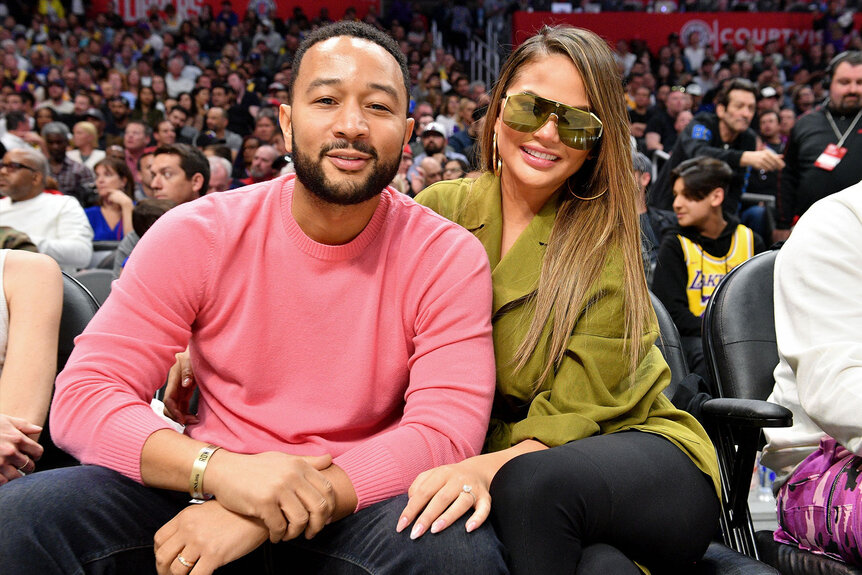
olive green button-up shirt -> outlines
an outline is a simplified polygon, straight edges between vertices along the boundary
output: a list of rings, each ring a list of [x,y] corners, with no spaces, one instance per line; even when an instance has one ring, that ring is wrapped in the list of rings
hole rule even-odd
[[[612,251],[598,281],[590,290],[585,301],[592,302],[571,334],[564,359],[553,374],[536,387],[547,353],[547,339],[518,373],[514,370],[514,355],[528,328],[533,308],[525,298],[535,290],[557,209],[557,197],[550,198],[501,260],[502,216],[499,179],[488,172],[476,180],[466,179],[436,183],[418,196],[417,201],[471,231],[484,245],[491,264],[493,285],[493,335],[497,368],[497,391],[485,448],[488,452],[504,449],[531,438],[551,447],[593,435],[633,429],[661,435],[680,447],[704,473],[711,477],[720,495],[719,473],[714,448],[704,429],[693,416],[674,407],[662,391],[670,382],[670,370],[654,342],[659,334],[656,320],[649,323],[640,339],[642,358],[632,379],[630,375],[623,316],[624,278],[621,258]]]

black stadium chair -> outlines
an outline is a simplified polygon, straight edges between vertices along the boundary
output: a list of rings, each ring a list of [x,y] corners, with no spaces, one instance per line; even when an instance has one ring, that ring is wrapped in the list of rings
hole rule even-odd
[[[759,557],[786,575],[805,574],[862,574],[862,570],[773,540],[771,531],[754,532],[747,501],[748,493],[757,450],[763,445],[762,429],[768,427],[784,427],[792,424],[792,413],[785,408],[765,401],[774,387],[773,371],[778,363],[773,304],[773,271],[777,251],[770,251],[758,255],[732,270],[721,282],[712,296],[705,312],[703,336],[705,358],[710,366],[720,399],[709,400],[703,410],[720,421],[716,442],[722,474],[722,482],[726,489],[723,521],[728,545],[753,557]]]
[[[74,339],[82,332],[99,308],[99,305],[87,289],[71,276],[63,271],[63,302],[58,345],[57,374],[63,369],[71,354],[74,347]],[[42,470],[78,464],[76,460],[56,446],[50,436],[50,431],[47,419],[40,440],[45,449],[43,456],[37,464],[37,470]]]
[[[96,300],[99,305],[103,305],[111,290],[111,286],[113,279],[113,271],[106,269],[84,269],[75,274],[74,278],[86,288]]]
[[[715,540],[709,547],[705,555],[690,572],[693,575],[722,574],[733,575],[778,575],[777,571],[767,565],[748,556],[742,554]],[[671,382],[664,392],[668,397],[673,397],[675,391],[688,372],[685,356],[678,332],[669,313],[655,295],[650,294],[657,318],[661,335],[656,342],[671,370]]]

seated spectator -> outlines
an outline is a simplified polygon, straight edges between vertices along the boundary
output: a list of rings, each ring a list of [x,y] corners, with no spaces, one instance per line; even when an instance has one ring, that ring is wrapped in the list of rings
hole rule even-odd
[[[95,165],[105,157],[105,151],[98,148],[98,132],[96,127],[92,122],[86,121],[76,123],[72,131],[72,142],[74,149],[68,150],[66,154],[71,160],[81,163],[91,170],[95,169]]]
[[[79,202],[74,197],[44,193],[48,176],[47,160],[41,152],[31,149],[16,149],[6,153],[0,165],[0,191],[5,197],[0,200],[0,225],[8,226],[27,234],[37,246],[40,252],[54,258],[63,270],[71,272],[88,265],[91,259],[93,231]]]
[[[210,176],[207,194],[225,191],[232,188],[232,177],[231,179],[232,166],[230,161],[220,156],[210,156],[207,158],[210,168]]]
[[[241,146],[243,141],[241,136],[227,129],[228,123],[228,117],[225,109],[214,106],[207,111],[206,118],[206,131],[200,133],[193,143],[198,147],[203,147],[200,140],[202,135],[211,133],[213,138],[217,140],[222,140],[232,151],[234,156],[236,156]]]
[[[95,173],[96,177],[96,189],[99,200],[99,205],[90,207],[84,210],[93,229],[95,241],[112,240],[121,240],[132,231],[132,211],[134,207],[134,195],[135,185],[132,174],[125,163],[114,158],[105,158],[96,165]]]
[[[245,185],[266,181],[273,178],[276,174],[273,168],[273,163],[280,154],[274,146],[270,145],[261,145],[255,152],[252,164],[249,170],[249,177],[241,182]]]
[[[146,199],[138,203],[133,210],[132,219],[135,234],[137,234],[141,239],[154,223],[163,215],[168,211],[177,205],[174,201],[166,199]]]
[[[169,145],[176,143],[177,135],[175,128],[172,122],[168,120],[163,120],[158,123],[156,130],[153,133],[153,137],[156,146]]]
[[[675,128],[675,123],[678,115],[684,110],[690,110],[691,102],[685,93],[685,88],[681,86],[673,86],[668,94],[664,109],[660,108],[655,111],[647,123],[644,132],[645,145],[649,155],[658,149],[670,153],[676,142],[678,132]]]
[[[176,105],[169,109],[169,113],[167,118],[172,124],[174,128],[176,139],[176,143],[191,144],[197,136],[199,132],[196,128],[190,125],[191,117],[191,113],[184,107],[180,105]]]
[[[415,154],[413,166],[408,175],[412,179],[413,173],[421,164],[422,160],[429,156],[442,153],[446,160],[455,159],[460,159],[469,163],[465,155],[455,152],[448,144],[448,139],[445,134],[445,127],[436,122],[432,122],[426,125],[421,133],[421,142],[422,152],[416,155]],[[417,194],[419,190],[413,190]],[[442,167],[440,170],[442,176]]]
[[[48,157],[49,175],[57,181],[58,188],[61,193],[74,197],[81,203],[82,207],[89,207],[94,200],[93,194],[94,184],[94,173],[82,163],[72,160],[67,154],[70,133],[68,128],[65,124],[58,122],[53,122],[42,128],[42,137]]]
[[[779,362],[775,370],[775,387],[768,400],[786,407],[794,414],[792,427],[765,430],[767,442],[760,462],[776,472],[779,529],[773,533],[776,541],[793,545],[860,567],[859,514],[862,510],[857,470],[862,443],[862,422],[860,414],[860,335],[862,328],[857,291],[862,267],[859,246],[862,240],[862,183],[819,200],[803,214],[776,259],[774,289],[775,323]]]
[[[358,561],[371,572],[504,573],[503,550],[489,524],[467,533],[466,522],[418,542],[394,529],[406,501],[406,489],[417,475],[437,464],[453,463],[480,450],[491,406],[494,370],[490,320],[491,298],[490,272],[479,243],[463,230],[382,187],[390,180],[408,132],[406,83],[395,56],[405,61],[395,42],[367,24],[359,30],[384,45],[335,35],[325,51],[306,35],[305,60],[297,69],[293,106],[280,115],[297,139],[298,174],[242,193],[220,194],[174,210],[150,229],[106,305],[78,340],[70,364],[58,380],[53,416],[56,439],[90,464],[38,475],[0,490],[0,505],[6,514],[34,517],[48,511],[62,514],[34,535],[35,522],[21,521],[14,535],[4,529],[0,549],[11,573],[53,562],[76,571],[93,562],[123,572],[155,561],[160,572],[209,572],[254,551],[268,539],[280,543],[262,548],[257,556],[273,556],[278,571],[351,572]],[[330,117],[308,98],[312,81],[333,79],[351,96],[363,93],[370,78],[387,86],[381,97],[395,113],[374,116],[382,173],[376,163],[364,163],[364,177],[332,169],[318,150],[339,139]],[[201,423],[180,435],[149,409],[148,402],[175,353],[188,344],[201,388]],[[199,478],[191,492],[215,496],[200,505],[188,505],[189,472],[194,468]],[[310,191],[303,183],[316,180],[304,170],[325,170],[328,181]],[[110,349],[99,343],[106,336],[116,345]],[[255,342],[248,355],[236,347]],[[356,30],[356,23],[345,21],[340,29]]]
[[[413,175],[409,178],[410,186],[410,191],[409,195],[414,196],[426,188],[426,187],[443,179],[442,174],[443,169],[441,163],[436,157],[426,157],[420,160],[417,167],[414,161]]]
[[[643,154],[636,151],[633,155],[634,173],[638,189],[638,210],[641,232],[642,253],[644,261],[644,267],[648,286],[651,286],[657,262],[658,251],[666,234],[677,228],[677,219],[674,213],[647,205],[646,200],[652,173],[652,162]]]
[[[41,140],[38,135],[30,130],[30,122],[27,116],[22,112],[10,112],[5,115],[6,125],[6,133],[0,135],[0,144],[8,151],[18,149],[30,149],[41,144]]]
[[[59,115],[51,108],[39,108],[34,113],[34,118],[33,131],[37,133],[41,133],[41,130],[49,123],[58,121]]]
[[[132,120],[128,122],[124,131],[123,143],[124,153],[126,163],[134,177],[135,182],[140,182],[140,176],[138,172],[138,161],[145,151],[149,146],[152,135],[152,129],[147,123],[137,120]]]
[[[734,172],[725,162],[709,157],[703,156],[684,161],[672,171],[674,201],[673,206],[680,228],[678,234],[667,234],[659,249],[653,285],[653,291],[666,307],[679,331],[690,369],[708,381],[710,377],[704,361],[701,340],[702,316],[711,295],[721,279],[732,269],[764,249],[762,240],[750,229],[740,224],[737,219],[723,211],[723,204]]]
[[[150,170],[152,174],[150,185],[154,198],[171,200],[178,205],[191,201],[205,194],[208,188],[210,172],[208,160],[199,149],[183,144],[159,147],[155,150]],[[117,248],[113,269],[114,279],[118,278],[140,237],[137,233],[127,233]]]
[[[281,132],[278,127],[276,112],[275,108],[271,107],[265,107],[260,109],[257,116],[253,136],[258,138],[262,142],[268,144],[273,144],[278,140],[283,142],[283,138]]]
[[[462,160],[454,159],[446,162],[443,168],[442,179],[445,180],[452,180],[464,177],[469,169],[468,164]]]
[[[45,255],[2,249],[0,253],[0,285],[6,297],[0,298],[0,486],[35,471],[44,448],[37,443],[48,412],[56,371],[58,337],[63,298],[63,284],[57,264]]]

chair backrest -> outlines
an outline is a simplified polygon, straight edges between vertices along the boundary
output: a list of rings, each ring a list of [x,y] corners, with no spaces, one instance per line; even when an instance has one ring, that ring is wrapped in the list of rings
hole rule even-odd
[[[57,367],[58,373],[63,369],[74,347],[74,339],[82,332],[99,308],[99,304],[89,291],[73,277],[63,271],[63,303],[59,334]]]
[[[705,359],[711,367],[718,394],[723,397],[730,397],[766,400],[774,386],[773,372],[778,362],[774,318],[773,295],[773,269],[778,251],[769,251],[758,255],[740,265],[724,277],[711,297],[704,314],[703,337]]]
[[[113,271],[106,269],[86,269],[75,274],[74,278],[84,286],[91,294],[100,306],[104,303],[110,293],[113,279]]]
[[[655,343],[660,350],[671,371],[671,382],[664,391],[665,396],[673,398],[680,381],[688,375],[689,371],[678,331],[669,313],[661,302],[654,294],[650,292],[652,303],[658,320],[660,335]]]

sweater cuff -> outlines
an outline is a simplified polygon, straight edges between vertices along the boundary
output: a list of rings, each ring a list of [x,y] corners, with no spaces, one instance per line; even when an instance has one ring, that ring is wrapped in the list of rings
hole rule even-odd
[[[371,442],[366,445],[361,445],[335,458],[333,462],[345,471],[349,478],[357,495],[357,511],[372,504],[406,492],[409,485],[404,485],[402,477],[403,471],[394,461],[391,453],[382,445],[376,442]]]
[[[110,418],[107,422],[103,432],[106,437],[115,437],[113,442],[101,442],[101,449],[96,454],[93,463],[110,468],[138,482],[143,484],[141,473],[141,455],[144,444],[151,434],[162,429],[173,429],[170,425],[156,414],[148,404],[138,406],[130,406],[124,409],[122,418]]]

